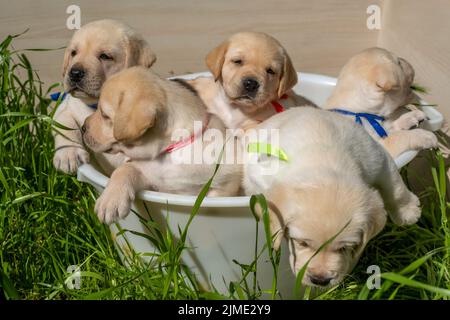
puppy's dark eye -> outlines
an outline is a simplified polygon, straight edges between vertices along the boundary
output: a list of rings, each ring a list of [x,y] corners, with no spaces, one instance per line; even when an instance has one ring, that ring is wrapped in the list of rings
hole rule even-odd
[[[106,119],[104,120],[108,120],[111,118],[108,116],[101,110],[101,114],[102,118]]]
[[[237,65],[242,65],[242,63],[243,63],[241,59],[236,59],[231,61],[233,62],[233,63]]]
[[[112,56],[108,55],[104,53],[103,53],[99,55],[99,59],[102,60],[113,60]]]
[[[76,50],[72,50],[71,52],[71,56],[74,57],[77,53],[77,51]]]
[[[296,243],[301,247],[309,247],[308,243],[306,241],[300,240],[296,240]]]
[[[337,251],[342,254],[346,253],[348,249],[348,247],[344,247],[346,246],[339,248]]]
[[[267,68],[269,69],[266,69],[267,74],[274,75],[275,73],[275,71],[271,68]]]
[[[351,254],[355,253],[357,246],[358,245],[346,245],[342,247],[337,249],[338,252],[342,254],[350,253]]]

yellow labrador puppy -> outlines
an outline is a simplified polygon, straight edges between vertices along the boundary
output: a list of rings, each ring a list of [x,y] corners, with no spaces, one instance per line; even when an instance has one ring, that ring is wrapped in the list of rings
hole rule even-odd
[[[225,128],[220,119],[207,113],[206,108],[193,89],[183,81],[171,81],[163,79],[143,67],[132,67],[114,75],[104,83],[97,111],[87,118],[82,128],[84,141],[95,153],[106,152],[125,155],[126,162],[114,171],[106,188],[97,201],[95,209],[100,220],[109,223],[126,216],[137,191],[145,189],[178,194],[197,195],[201,189],[213,174],[217,160],[224,144],[233,144],[232,140],[220,141],[220,137],[224,136]],[[238,193],[241,180],[241,166],[232,160],[230,164],[222,164],[210,188],[209,196],[232,196]]]
[[[144,39],[134,30],[120,22],[112,20],[100,20],[86,24],[74,34],[65,52],[63,66],[63,81],[66,97],[55,113],[54,119],[65,126],[77,130],[60,130],[63,135],[55,134],[55,145],[54,166],[59,170],[66,173],[74,173],[81,164],[89,161],[89,154],[83,147],[79,130],[85,119],[95,111],[101,88],[105,80],[112,75],[125,68],[137,65],[149,67],[155,62],[156,57]],[[106,165],[112,163],[113,167],[122,162],[119,157],[104,156],[108,158],[104,160],[101,154],[99,161]]]
[[[270,208],[271,230],[275,237],[274,248],[278,248],[284,236],[289,243],[291,268],[296,274],[321,245],[343,230],[332,242],[313,258],[309,264],[303,280],[304,285],[325,286],[336,284],[351,271],[369,240],[382,230],[386,221],[386,210],[395,224],[406,225],[415,223],[421,215],[418,198],[406,188],[393,160],[378,143],[373,140],[365,130],[349,121],[343,121],[338,114],[314,108],[304,107],[290,109],[263,122],[255,129],[269,132],[264,139],[256,140],[258,144],[267,143],[271,144],[272,152],[278,148],[285,154],[284,161],[275,156],[268,156],[263,153],[256,154],[258,161],[244,164],[244,186],[246,194],[265,194]],[[267,175],[265,170],[272,161],[278,165],[278,170]],[[277,131],[277,140],[270,133],[273,128]]]
[[[277,40],[265,33],[251,32],[242,32],[234,35],[211,51],[206,58],[206,63],[214,78],[200,77],[190,82],[196,88],[211,113],[215,114],[221,118],[227,128],[235,129],[240,128],[247,129],[282,111],[286,108],[306,104],[315,105],[308,100],[297,95],[291,90],[298,81],[297,73],[287,52]]]
[[[332,109],[364,125],[368,132],[387,149],[391,156],[396,157],[407,150],[418,150],[437,147],[437,138],[432,132],[417,128],[420,122],[426,119],[425,113],[420,110],[409,110],[403,107],[412,102],[414,97],[411,87],[414,80],[414,69],[407,61],[382,48],[369,48],[351,58],[343,68],[340,74],[335,88],[325,105],[325,109]]]

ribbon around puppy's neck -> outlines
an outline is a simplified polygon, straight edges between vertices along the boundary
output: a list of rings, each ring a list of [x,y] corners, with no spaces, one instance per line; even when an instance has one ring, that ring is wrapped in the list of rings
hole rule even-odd
[[[372,127],[381,138],[384,138],[388,136],[388,135],[384,128],[383,127],[379,122],[380,121],[381,122],[385,121],[385,118],[381,116],[375,114],[367,113],[357,113],[342,109],[332,109],[330,110],[344,115],[354,116],[355,118],[355,122],[361,125],[363,125],[362,120],[362,118],[365,118]]]
[[[276,101],[271,101],[271,103],[273,107],[276,112],[276,113],[280,113],[285,111],[285,109],[283,105]],[[288,98],[288,96],[287,94],[283,94],[280,98],[280,100],[283,100]]]
[[[247,152],[250,153],[264,154],[269,156],[273,156],[278,158],[283,161],[287,162],[290,160],[289,159],[286,153],[281,149],[277,147],[272,146],[271,144],[259,142],[255,142],[253,143],[249,143],[247,147]]]
[[[66,92],[55,92],[57,93],[50,94],[50,99],[53,101],[62,101],[66,98],[67,94]],[[97,108],[97,103],[93,104],[86,105],[92,109],[96,110]]]

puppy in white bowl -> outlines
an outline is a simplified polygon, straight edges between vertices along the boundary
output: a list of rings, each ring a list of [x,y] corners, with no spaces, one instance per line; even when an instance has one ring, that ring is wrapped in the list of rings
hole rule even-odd
[[[113,173],[105,189],[96,202],[95,210],[101,222],[111,223],[127,216],[138,191],[147,190],[178,194],[197,195],[213,174],[223,148],[223,159],[228,159],[229,151],[233,151],[234,141],[219,139],[225,136],[225,127],[218,117],[209,114],[195,90],[183,80],[171,81],[163,79],[144,67],[131,67],[111,76],[105,83],[102,89],[98,109],[86,119],[82,128],[84,143],[95,152],[120,155],[126,159]],[[232,159],[231,163],[223,161],[210,187],[208,196],[236,196],[239,190],[241,179],[241,165]]]
[[[355,126],[351,121],[343,121],[338,114],[313,108],[304,107],[291,109],[271,117],[257,127],[258,134],[251,134],[249,130],[247,149],[249,153],[244,165],[244,175],[243,186],[247,195],[262,194],[266,197],[269,207],[271,230],[274,237],[274,248],[278,248],[283,238],[287,239],[289,245],[291,266],[296,275],[323,243],[337,235],[337,237],[312,259],[307,268],[303,282],[306,285],[323,287],[339,283],[352,269],[358,260],[369,240],[379,233],[383,228],[389,215],[393,222],[399,225],[409,225],[417,222],[421,214],[419,199],[405,186],[394,161],[374,139],[360,126]]]
[[[218,116],[224,123],[227,128],[234,129],[240,128],[245,130],[254,126],[275,114],[282,112],[286,109],[300,105],[309,104],[314,104],[306,98],[296,94],[292,89],[298,82],[297,74],[292,61],[285,48],[274,38],[268,34],[257,32],[241,32],[233,35],[208,53],[205,62],[214,77],[199,77],[188,82],[195,87],[207,107],[209,112]]]
[[[62,101],[55,113],[54,120],[72,130],[59,129],[54,135],[55,141],[55,153],[53,162],[56,169],[65,173],[75,173],[80,165],[90,161],[89,152],[83,147],[80,129],[86,118],[95,112],[103,83],[112,75],[126,68],[137,65],[150,68],[156,60],[156,56],[142,36],[130,27],[118,21],[106,19],[94,21],[86,24],[79,30],[75,32],[65,51],[63,65],[63,82],[65,92],[61,98]],[[109,173],[124,161],[123,157],[98,153],[94,155],[104,170]],[[52,98],[58,98],[60,94],[53,94]]]
[[[337,84],[325,105],[325,109],[332,110],[357,123],[361,124],[371,135],[375,139],[382,144],[385,148],[394,158],[406,151],[413,150],[419,150],[437,147],[438,142],[436,136],[431,132],[417,127],[422,121],[426,120],[426,114],[422,111],[408,109],[404,106],[415,108],[411,104],[415,99],[412,88],[415,73],[413,68],[409,62],[384,49],[375,47],[364,50],[351,58],[342,69],[338,78]]]

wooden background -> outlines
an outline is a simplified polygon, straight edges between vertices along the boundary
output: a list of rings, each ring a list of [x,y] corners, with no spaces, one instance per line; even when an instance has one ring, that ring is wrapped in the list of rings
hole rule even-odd
[[[267,32],[279,39],[291,55],[297,70],[336,76],[342,66],[350,56],[367,47],[380,45],[392,50],[412,62],[417,72],[417,81],[431,89],[430,101],[439,103],[441,112],[449,117],[450,85],[450,0],[342,0],[338,1],[324,0],[243,1],[239,0],[220,1],[216,0],[126,0],[69,1],[63,0],[0,0],[0,38],[31,28],[28,32],[15,42],[16,48],[57,48],[66,45],[73,31],[66,29],[66,8],[73,3],[81,6],[82,24],[101,18],[111,18],[123,20],[144,34],[159,58],[154,69],[164,76],[205,70],[204,57],[209,50],[234,32],[245,30],[255,30]],[[34,52],[29,54],[35,67],[47,85],[61,80],[61,67],[63,50],[49,52]],[[371,31],[366,28],[367,6],[378,3],[382,9],[382,27],[380,31]]]
[[[203,0],[156,0],[148,1],[142,0],[112,1],[108,0],[86,1],[17,0],[13,2],[6,0],[0,0],[0,37],[31,29],[14,43],[20,48],[34,47],[55,48],[67,45],[73,31],[66,30],[66,8],[71,4],[77,4],[81,7],[82,24],[98,19],[107,18],[120,19],[144,34],[159,58],[154,68],[162,75],[179,74],[190,72],[205,71],[204,57],[209,50],[233,33],[244,30],[264,31],[276,37],[286,48],[292,57],[298,70],[335,75],[349,56],[362,49],[375,44],[378,36],[377,31],[369,31],[366,27],[366,9],[368,5],[379,1],[331,1],[287,0],[283,1]],[[62,50],[57,52],[32,53],[32,60],[44,79],[52,82],[60,80],[60,70],[63,54]]]
[[[450,0],[430,0],[426,1],[414,0],[410,1],[404,0],[385,0],[383,4],[383,22],[377,45],[387,48],[404,57],[414,66],[416,73],[416,81],[429,89],[431,95],[425,98],[430,102],[438,104],[438,108],[446,117],[450,119]]]

